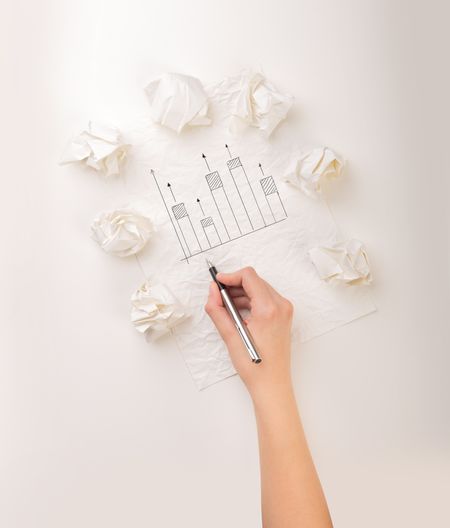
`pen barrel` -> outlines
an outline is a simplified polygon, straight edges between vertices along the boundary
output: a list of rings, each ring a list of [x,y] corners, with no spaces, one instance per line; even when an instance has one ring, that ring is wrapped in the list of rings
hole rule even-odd
[[[240,314],[233,302],[226,289],[220,290],[224,305],[232,318],[236,328],[253,362],[258,363],[262,361],[258,353],[250,333],[247,329],[245,323],[244,323]]]

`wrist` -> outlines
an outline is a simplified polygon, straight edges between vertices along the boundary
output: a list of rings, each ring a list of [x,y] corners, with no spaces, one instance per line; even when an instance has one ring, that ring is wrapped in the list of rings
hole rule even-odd
[[[273,406],[285,405],[288,403],[295,402],[295,395],[290,377],[289,376],[276,382],[265,383],[261,383],[249,390],[250,394],[255,410],[262,408],[267,408],[268,405]]]

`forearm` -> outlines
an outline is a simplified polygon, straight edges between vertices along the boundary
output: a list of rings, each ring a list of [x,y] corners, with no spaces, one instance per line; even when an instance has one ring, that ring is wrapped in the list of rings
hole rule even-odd
[[[308,449],[291,384],[287,383],[261,391],[253,397],[257,424],[260,454],[262,506],[263,528],[328,528],[332,526],[323,492]]]
[[[264,361],[256,366],[251,362],[233,323],[225,307],[217,283],[212,284],[205,308],[225,341],[235,368],[246,385],[253,400],[257,422],[260,456],[263,524],[264,528],[328,528],[332,526],[324,496],[308,448],[299,416],[290,378],[290,352],[293,305],[278,293],[251,268],[245,268],[234,273],[217,275],[218,280],[227,287],[238,309],[251,310],[245,322],[257,345]]]

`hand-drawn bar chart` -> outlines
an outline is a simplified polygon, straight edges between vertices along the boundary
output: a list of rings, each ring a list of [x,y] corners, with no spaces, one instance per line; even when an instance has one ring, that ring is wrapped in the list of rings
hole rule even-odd
[[[188,262],[191,257],[228,243],[285,220],[288,216],[277,187],[272,176],[265,176],[260,163],[259,167],[264,177],[252,183],[239,157],[233,158],[227,161],[228,176],[224,179],[217,169],[212,171],[204,153],[202,155],[208,169],[204,182],[206,182],[205,193],[209,191],[210,201],[192,197],[192,204],[189,200],[179,201],[175,199],[178,194],[173,184],[169,183],[161,186],[155,171],[150,170],[183,254],[182,260]]]

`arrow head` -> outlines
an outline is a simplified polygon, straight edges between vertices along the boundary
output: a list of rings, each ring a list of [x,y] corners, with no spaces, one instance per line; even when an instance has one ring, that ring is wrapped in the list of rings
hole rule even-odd
[[[205,153],[202,153],[202,157],[205,158],[207,157],[203,154]]]
[[[167,183],[167,187],[171,187],[171,184],[169,183]]]
[[[200,199],[198,197],[196,201],[199,202],[200,202]]]
[[[259,167],[261,168],[261,163],[259,163]]]

